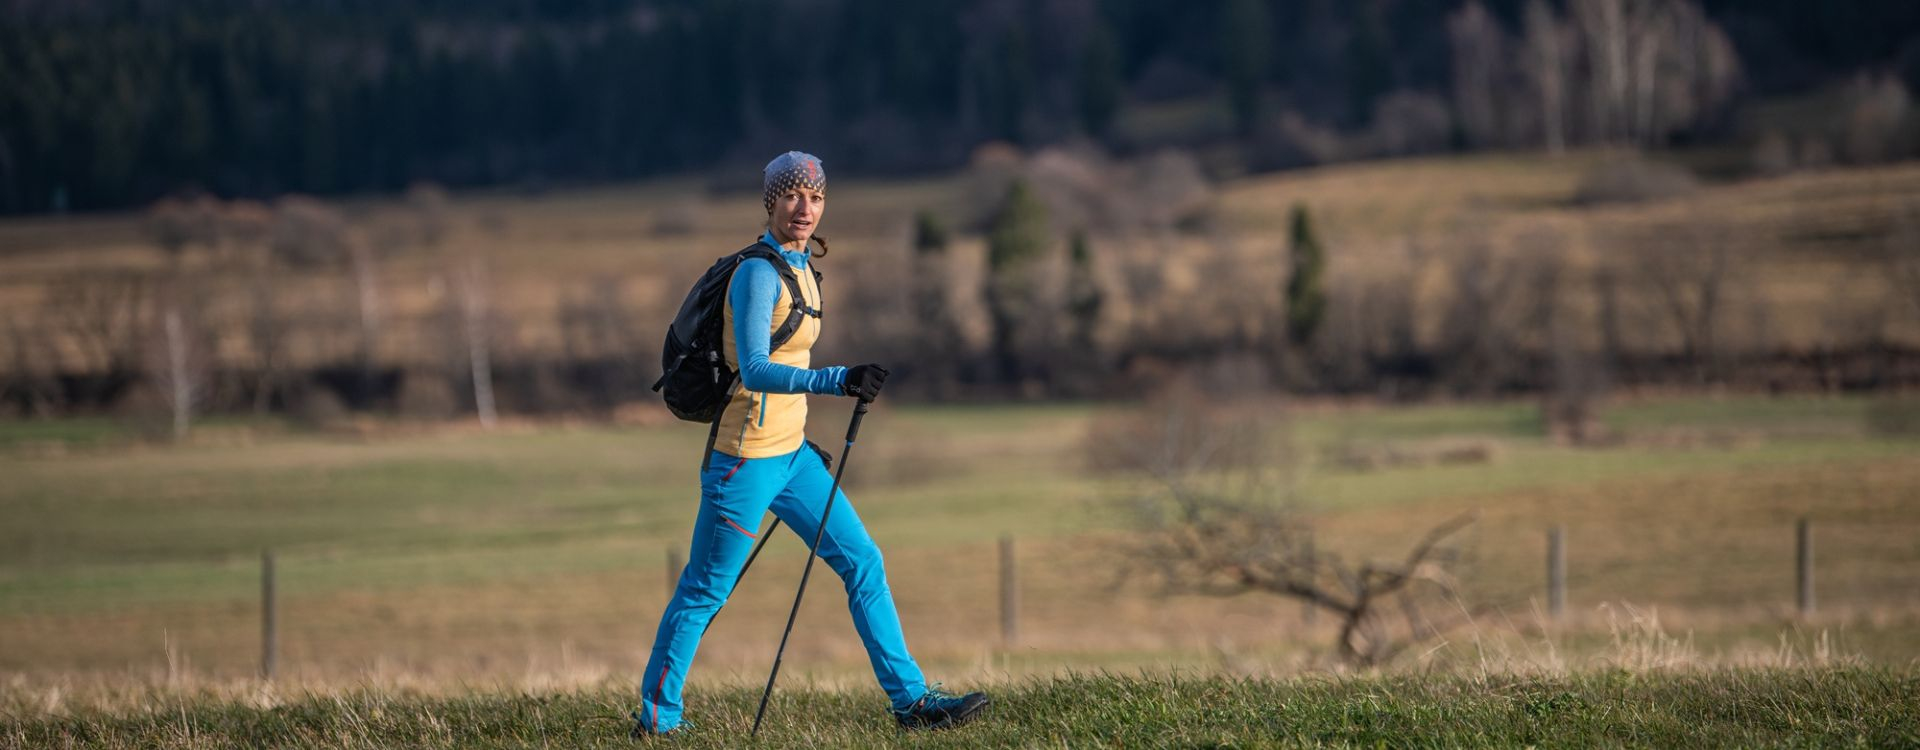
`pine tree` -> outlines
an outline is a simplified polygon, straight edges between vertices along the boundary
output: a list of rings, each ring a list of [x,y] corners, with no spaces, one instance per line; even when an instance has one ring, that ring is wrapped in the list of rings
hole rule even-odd
[[[1297,204],[1291,209],[1289,239],[1290,271],[1286,287],[1286,314],[1288,339],[1295,347],[1303,347],[1310,343],[1322,324],[1327,304],[1324,286],[1325,260],[1324,252],[1313,229],[1309,213],[1304,205]]]
[[[1229,101],[1237,126],[1243,136],[1252,133],[1262,113],[1261,91],[1266,79],[1272,30],[1268,12],[1262,0],[1230,0],[1221,18],[1220,31]]]
[[[1099,23],[1090,31],[1082,52],[1078,79],[1079,111],[1082,124],[1088,133],[1097,138],[1104,138],[1109,131],[1120,107],[1123,91],[1120,67],[1121,57],[1113,34],[1105,23]]]
[[[994,350],[1001,378],[1010,383],[1018,380],[1020,371],[1014,330],[1029,316],[1036,295],[1034,267],[1045,251],[1049,236],[1047,210],[1024,180],[1016,180],[1010,187],[1002,206],[993,219],[988,239],[988,282],[987,295],[992,321]]]

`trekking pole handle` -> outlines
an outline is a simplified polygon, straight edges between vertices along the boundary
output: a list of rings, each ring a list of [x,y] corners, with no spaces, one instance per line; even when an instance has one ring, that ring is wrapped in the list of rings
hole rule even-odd
[[[870,401],[862,398],[855,406],[849,426],[846,439],[847,444],[852,444],[855,440],[863,419],[868,412]]]

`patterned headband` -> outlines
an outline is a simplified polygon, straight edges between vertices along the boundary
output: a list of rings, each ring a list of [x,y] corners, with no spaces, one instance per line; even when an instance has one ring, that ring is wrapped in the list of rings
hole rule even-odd
[[[826,180],[820,160],[815,156],[798,151],[789,151],[777,157],[766,165],[764,172],[764,193],[763,200],[766,210],[771,213],[775,197],[797,187],[806,187],[824,193]]]

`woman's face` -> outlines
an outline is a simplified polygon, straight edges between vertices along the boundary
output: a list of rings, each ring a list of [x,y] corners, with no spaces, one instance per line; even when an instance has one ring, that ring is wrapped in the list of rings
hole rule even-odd
[[[775,196],[769,227],[783,243],[799,242],[803,244],[812,236],[824,214],[825,198],[824,193],[802,185]]]

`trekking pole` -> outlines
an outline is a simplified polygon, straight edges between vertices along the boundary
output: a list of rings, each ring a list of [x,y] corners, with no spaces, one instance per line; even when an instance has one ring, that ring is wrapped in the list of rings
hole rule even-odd
[[[803,597],[813,563],[824,536],[828,520],[848,458],[851,448],[854,443],[861,423],[868,410],[869,401],[862,399],[857,403],[852,415],[838,469],[835,474],[819,524],[819,528],[813,541],[794,602],[757,712],[750,736],[757,736],[781,663],[783,655]]]

